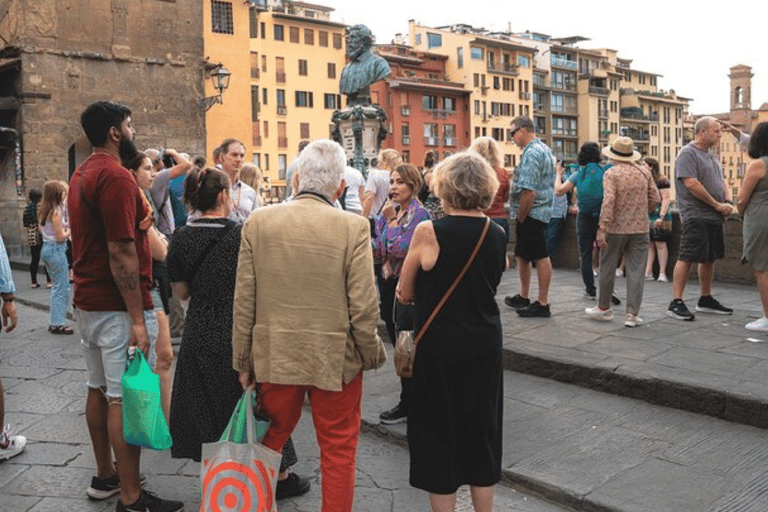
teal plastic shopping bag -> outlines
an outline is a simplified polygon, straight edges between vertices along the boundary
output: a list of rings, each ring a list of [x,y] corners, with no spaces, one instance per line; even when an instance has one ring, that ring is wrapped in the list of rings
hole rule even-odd
[[[161,407],[160,384],[160,379],[151,369],[147,363],[141,351],[132,346],[129,351],[126,369],[122,377],[122,400],[123,434],[126,443],[141,446],[155,450],[165,450],[171,447],[172,440],[166,420]]]
[[[200,512],[218,512],[224,510],[239,510],[257,512],[276,512],[275,492],[282,455],[257,442],[257,422],[254,412],[251,387],[249,388],[239,402],[221,439],[214,443],[204,443],[202,447],[201,474],[202,493],[200,508]],[[234,438],[245,433],[244,442],[236,442]],[[268,422],[262,422],[261,428],[268,428]]]
[[[221,441],[230,441],[234,443],[243,444],[248,443],[248,435],[246,431],[248,424],[245,414],[254,414],[255,408],[255,394],[249,387],[249,391],[244,392],[237,404],[227,426],[219,439]],[[263,415],[256,413],[254,417],[256,421],[252,424],[253,432],[253,437],[258,443],[262,442],[269,427],[270,422]],[[250,406],[246,403],[250,400]]]

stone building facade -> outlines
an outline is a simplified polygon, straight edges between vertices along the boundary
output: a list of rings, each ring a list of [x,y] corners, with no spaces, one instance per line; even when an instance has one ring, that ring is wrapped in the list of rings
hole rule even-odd
[[[0,0],[0,80],[0,229],[11,255],[26,249],[21,217],[30,188],[41,188],[47,179],[68,180],[73,169],[92,151],[79,125],[79,117],[86,104],[107,98],[131,107],[138,148],[169,147],[195,155],[205,152],[205,113],[200,104],[204,91],[205,74],[202,33],[202,3],[197,0]]]

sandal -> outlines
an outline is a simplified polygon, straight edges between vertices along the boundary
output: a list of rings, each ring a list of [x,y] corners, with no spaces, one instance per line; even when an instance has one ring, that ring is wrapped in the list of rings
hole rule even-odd
[[[69,335],[74,334],[74,330],[70,327],[65,325],[61,325],[59,326],[49,326],[49,330],[52,334]]]

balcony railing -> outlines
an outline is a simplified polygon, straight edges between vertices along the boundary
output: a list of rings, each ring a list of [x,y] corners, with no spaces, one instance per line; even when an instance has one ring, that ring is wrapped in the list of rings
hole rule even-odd
[[[502,73],[507,74],[515,75],[519,74],[517,64],[504,63],[488,62],[487,67],[488,72]]]
[[[443,142],[444,146],[455,146],[456,144],[456,139],[453,137],[444,137],[444,141]]]
[[[658,114],[651,114],[647,115],[641,111],[638,107],[629,107],[627,108],[622,108],[620,111],[620,117],[622,118],[638,120],[643,121],[658,121]]]
[[[409,145],[410,143],[410,136],[406,135],[403,135],[402,138],[402,144],[405,145]]]
[[[589,93],[591,94],[604,96],[608,96],[610,93],[610,89],[602,87],[594,86],[589,85]]]
[[[599,117],[603,118],[607,118],[608,116],[608,110],[606,109],[599,109],[598,112]]]
[[[281,148],[287,148],[288,146],[288,141],[287,137],[278,137],[278,147]]]
[[[439,144],[439,137],[425,137],[425,145],[428,146],[438,146]]]
[[[577,115],[577,107],[568,107],[560,105],[552,105],[551,112],[555,113],[559,113],[569,115]]]
[[[285,83],[286,81],[286,75],[285,71],[276,71],[276,82],[279,83]]]
[[[556,57],[552,56],[551,59],[551,65],[554,66],[572,69],[577,69],[578,65],[577,61],[570,60],[565,58]]]
[[[630,137],[635,142],[641,141],[641,142],[649,140],[649,133],[646,131],[635,129],[627,129],[625,128],[620,130],[622,136]]]
[[[433,118],[436,118],[441,117],[445,119],[448,116],[457,112],[455,110],[437,109],[425,109],[425,111],[432,114]]]
[[[287,107],[285,106],[277,106],[277,114],[280,115],[286,115],[287,113]]]

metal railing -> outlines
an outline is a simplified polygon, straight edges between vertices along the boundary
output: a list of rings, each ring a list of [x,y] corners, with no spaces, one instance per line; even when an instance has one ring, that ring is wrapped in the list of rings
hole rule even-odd
[[[573,61],[566,58],[555,57],[553,55],[551,58],[551,65],[561,67],[573,69],[577,69],[578,65],[577,61]]]
[[[519,67],[517,64],[489,62],[488,61],[487,66],[488,72],[495,72],[511,74],[517,75]]]

